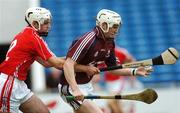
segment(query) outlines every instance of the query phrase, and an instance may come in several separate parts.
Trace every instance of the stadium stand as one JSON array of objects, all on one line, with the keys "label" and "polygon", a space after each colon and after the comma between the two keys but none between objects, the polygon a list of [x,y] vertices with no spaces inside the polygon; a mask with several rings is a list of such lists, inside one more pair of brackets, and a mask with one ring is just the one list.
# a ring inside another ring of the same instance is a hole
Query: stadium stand
[{"label": "stadium stand", "polygon": [[[65,56],[69,46],[74,38],[78,37],[81,34],[91,29],[95,24],[95,18],[96,14],[100,9],[105,8],[114,10],[120,13],[123,20],[123,24],[116,42],[118,45],[126,48],[139,60],[153,57],[158,55],[169,47],[174,47],[180,52],[180,17],[179,8],[180,10],[179,0],[125,0],[127,1],[121,0],[76,0],[72,1],[68,0],[58,0],[54,1],[42,0],[41,2],[41,6],[49,8],[51,10],[53,17],[53,21],[52,30],[49,36],[46,41],[55,54],[59,56]],[[165,66],[155,67],[155,72],[152,73],[151,77],[147,78],[141,78],[139,79],[145,83],[153,82],[159,82],[180,81],[180,60],[175,65],[171,66]]]}]

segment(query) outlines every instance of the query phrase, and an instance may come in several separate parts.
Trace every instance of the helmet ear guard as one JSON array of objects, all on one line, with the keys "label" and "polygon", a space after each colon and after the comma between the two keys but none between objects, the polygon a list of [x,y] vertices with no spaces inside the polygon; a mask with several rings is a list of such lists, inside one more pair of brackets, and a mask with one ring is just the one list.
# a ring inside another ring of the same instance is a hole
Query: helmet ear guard
[{"label": "helmet ear guard", "polygon": [[[100,27],[103,31],[103,32],[107,33],[105,32],[108,32],[110,27],[113,27],[114,24],[121,25],[122,24],[122,20],[120,15],[117,13],[113,11],[107,9],[103,9],[99,11],[96,17],[96,25]],[[102,25],[104,22],[107,23],[107,28],[105,31],[102,27]]]}]

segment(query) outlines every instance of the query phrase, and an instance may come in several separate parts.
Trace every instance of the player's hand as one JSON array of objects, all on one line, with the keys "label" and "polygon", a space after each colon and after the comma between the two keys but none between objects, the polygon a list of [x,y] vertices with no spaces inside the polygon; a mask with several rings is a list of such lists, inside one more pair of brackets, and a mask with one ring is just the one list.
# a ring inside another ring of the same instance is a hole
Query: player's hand
[{"label": "player's hand", "polygon": [[85,100],[84,99],[84,96],[82,92],[78,89],[77,89],[73,91],[72,90],[73,96],[74,96],[76,100],[81,101]]},{"label": "player's hand", "polygon": [[141,75],[146,77],[151,74],[151,72],[155,71],[154,70],[152,66],[146,66],[144,67],[138,67],[136,70],[136,75]]},{"label": "player's hand", "polygon": [[87,70],[86,73],[88,76],[92,76],[96,74],[99,74],[100,72],[100,71],[97,67],[91,66],[87,66]]},{"label": "player's hand", "polygon": [[151,66],[146,66],[144,67],[147,72],[150,73],[154,71],[154,68]]}]

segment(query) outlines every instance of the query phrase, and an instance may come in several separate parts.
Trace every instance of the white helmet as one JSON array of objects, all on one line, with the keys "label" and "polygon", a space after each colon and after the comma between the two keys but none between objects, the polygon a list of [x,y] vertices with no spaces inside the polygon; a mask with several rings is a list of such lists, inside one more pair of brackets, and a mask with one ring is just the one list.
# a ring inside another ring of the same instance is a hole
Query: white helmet
[{"label": "white helmet", "polygon": [[[26,22],[30,25],[36,30],[40,30],[40,25],[43,24],[44,24],[45,20],[49,19],[50,21],[51,19],[51,15],[50,11],[44,8],[40,7],[32,7],[28,9],[27,10],[25,14],[25,18]],[[34,21],[38,22],[39,26],[39,28],[37,29],[32,25],[33,21]]]},{"label": "white helmet", "polygon": [[[117,13],[113,11],[105,9],[103,9],[99,11],[96,18],[96,25],[100,27],[105,33],[108,32],[110,27],[113,27],[114,23],[115,24],[121,25],[122,23],[121,16]],[[107,23],[107,30],[102,29],[102,23],[105,23],[103,22]]]}]

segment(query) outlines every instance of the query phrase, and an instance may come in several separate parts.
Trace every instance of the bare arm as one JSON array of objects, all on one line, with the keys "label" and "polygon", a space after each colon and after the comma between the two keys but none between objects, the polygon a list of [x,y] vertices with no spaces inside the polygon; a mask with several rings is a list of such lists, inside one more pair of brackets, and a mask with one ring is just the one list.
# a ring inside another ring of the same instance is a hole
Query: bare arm
[{"label": "bare arm", "polygon": [[46,61],[39,57],[36,58],[36,61],[43,65],[43,66],[48,68],[49,67],[54,67],[58,69],[63,69],[63,65],[65,61],[63,57],[57,57],[53,56],[51,57]]},{"label": "bare arm", "polygon": [[58,69],[63,69],[63,65],[65,61],[64,59],[53,56],[54,57],[50,57],[47,61],[49,64]]},{"label": "bare arm", "polygon": [[77,62],[74,62],[71,58],[67,58],[63,66],[64,74],[66,79],[72,90],[73,94],[77,100],[83,100],[84,97],[82,93],[78,87],[75,77],[74,66],[76,63]]},{"label": "bare arm", "polygon": [[48,67],[52,67],[54,65],[52,65],[47,61],[46,61],[39,57],[37,57],[36,60],[38,62],[45,67],[48,68]]},{"label": "bare arm", "polygon": [[72,89],[72,90],[76,90],[78,88],[75,78],[74,66],[76,63],[72,60],[69,58],[67,58],[65,62],[63,67],[64,71],[64,74],[67,81]]},{"label": "bare arm", "polygon": [[[58,69],[62,69],[63,67],[63,65],[65,61],[65,57],[52,57],[47,60],[49,61],[46,61],[42,59],[39,57],[37,57],[36,60],[38,62],[43,65],[43,66],[47,68],[50,67],[54,67]],[[99,73],[99,69],[95,67],[91,66],[88,66],[75,63],[74,66],[75,73],[76,72],[85,72],[89,75],[93,75]]]},{"label": "bare arm", "polygon": [[92,76],[96,74],[99,74],[100,71],[97,67],[85,65],[77,64],[75,64],[75,68],[74,66],[75,70],[75,72],[85,72],[88,76]]},{"label": "bare arm", "polygon": [[131,69],[130,68],[127,68],[123,69],[119,69],[110,71],[108,71],[114,75],[118,75],[129,76],[131,75]]},{"label": "bare arm", "polygon": [[139,67],[134,69],[131,68],[119,69],[111,71],[109,72],[115,75],[120,75],[129,76],[133,75],[134,77],[136,75],[145,76],[145,77],[150,74],[153,70],[152,68]]}]

